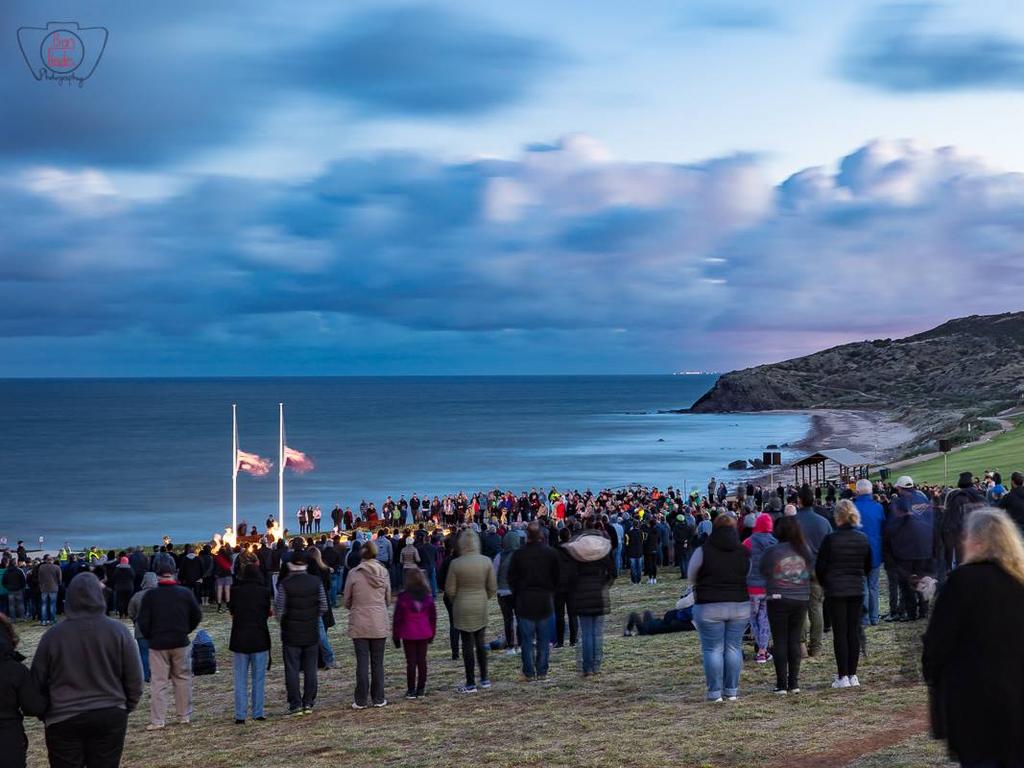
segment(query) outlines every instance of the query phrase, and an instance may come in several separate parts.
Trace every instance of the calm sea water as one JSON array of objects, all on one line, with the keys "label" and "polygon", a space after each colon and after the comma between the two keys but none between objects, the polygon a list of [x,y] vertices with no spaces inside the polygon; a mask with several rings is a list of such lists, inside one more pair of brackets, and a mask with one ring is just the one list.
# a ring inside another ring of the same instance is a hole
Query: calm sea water
[{"label": "calm sea water", "polygon": [[[687,407],[714,383],[714,376],[604,376],[600,377],[535,377],[92,380],[3,380],[0,389],[0,536],[36,542],[41,534],[50,548],[69,538],[74,545],[154,543],[165,533],[178,540],[205,538],[230,522],[231,403],[238,403],[240,448],[277,460],[277,403],[285,402],[288,444],[313,456],[318,468],[307,475],[286,475],[286,524],[295,529],[294,512],[300,504],[321,504],[325,515],[336,502],[356,508],[362,497],[380,502],[386,494],[437,494],[493,488],[568,487],[610,487],[633,483],[704,487],[710,475],[730,477],[723,467],[732,459],[758,456],[766,444],[792,441],[805,435],[809,421],[802,415],[661,415],[658,410]],[[239,477],[239,518],[259,524],[277,509],[277,467],[266,478]]]}]

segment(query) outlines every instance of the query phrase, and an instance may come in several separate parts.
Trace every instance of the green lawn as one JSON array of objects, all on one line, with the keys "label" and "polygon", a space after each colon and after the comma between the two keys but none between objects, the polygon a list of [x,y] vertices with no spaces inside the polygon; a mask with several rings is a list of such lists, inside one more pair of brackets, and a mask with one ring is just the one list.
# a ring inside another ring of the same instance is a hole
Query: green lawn
[{"label": "green lawn", "polygon": [[987,470],[998,470],[1003,474],[1004,484],[1009,485],[1009,476],[1012,471],[1024,469],[1024,429],[1019,422],[1017,427],[996,437],[987,443],[966,448],[948,455],[948,472],[944,474],[942,456],[893,470],[891,479],[895,480],[896,476],[909,473],[917,483],[935,484],[944,482],[947,477],[949,484],[954,485],[960,472],[969,471],[979,477]]},{"label": "green lawn", "polygon": [[[130,721],[123,765],[127,768],[235,768],[248,764],[321,768],[349,765],[419,768],[424,765],[508,767],[517,766],[672,766],[716,768],[850,766],[877,768],[883,766],[948,767],[941,745],[926,737],[926,693],[918,675],[920,623],[869,628],[870,654],[861,667],[861,689],[831,690],[834,666],[828,634],[824,657],[805,663],[801,675],[802,694],[785,697],[774,696],[772,664],[745,663],[739,702],[714,705],[703,703],[703,679],[697,633],[625,638],[621,635],[629,608],[667,611],[681,592],[678,577],[667,574],[657,586],[634,586],[621,578],[613,588],[613,614],[607,620],[604,673],[586,681],[576,676],[572,649],[554,651],[551,684],[517,684],[518,658],[491,654],[492,690],[467,697],[454,694],[463,666],[448,659],[446,615],[440,610],[439,636],[431,648],[427,699],[404,702],[404,658],[389,644],[386,661],[389,708],[354,712],[349,707],[354,682],[352,645],[344,635],[344,611],[331,635],[340,668],[323,675],[316,714],[299,718],[284,718],[283,676],[275,630],[275,654],[267,689],[269,721],[238,726],[233,724],[231,660],[227,647],[229,624],[226,615],[207,611],[203,625],[217,641],[219,674],[195,679],[193,726],[174,725],[161,732],[147,733],[148,692]],[[42,727],[29,723],[30,766],[46,765]],[[23,651],[30,657],[42,629],[22,625]],[[500,631],[500,615],[495,604],[490,617],[490,637]]]}]

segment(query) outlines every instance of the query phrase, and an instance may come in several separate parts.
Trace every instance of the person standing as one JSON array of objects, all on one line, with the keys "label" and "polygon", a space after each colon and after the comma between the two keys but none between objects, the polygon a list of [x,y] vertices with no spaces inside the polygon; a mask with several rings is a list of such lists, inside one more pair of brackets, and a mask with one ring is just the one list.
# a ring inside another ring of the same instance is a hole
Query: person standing
[{"label": "person standing", "polygon": [[922,593],[915,589],[915,584],[921,576],[933,576],[935,556],[934,511],[930,499],[915,486],[911,476],[901,476],[896,483],[897,496],[891,501],[891,513],[885,533],[889,540],[899,581],[900,600],[905,621],[914,621],[927,617],[927,602]]},{"label": "person standing", "polygon": [[23,665],[24,657],[16,651],[19,639],[8,618],[0,613],[0,752],[4,757],[4,765],[10,768],[26,768],[27,739],[23,725],[23,716],[39,716],[45,712],[47,702],[30,671]]},{"label": "person standing", "polygon": [[235,724],[245,724],[248,700],[248,681],[251,675],[251,709],[253,720],[264,721],[265,680],[271,645],[268,621],[271,611],[271,596],[258,565],[253,563],[245,565],[232,591],[229,609],[232,619],[229,643],[229,649],[233,654],[235,713]]},{"label": "person standing", "polygon": [[114,605],[120,619],[128,619],[127,607],[134,591],[134,575],[127,556],[122,556],[114,570],[113,577],[107,587],[114,591]]},{"label": "person standing", "polygon": [[3,586],[7,593],[8,601],[8,616],[13,623],[25,618],[25,592],[27,585],[27,580],[23,563],[11,561],[0,579]]},{"label": "person standing", "polygon": [[360,549],[361,562],[347,576],[344,591],[343,605],[349,610],[348,623],[348,636],[352,639],[356,656],[356,683],[352,709],[364,709],[371,703],[378,708],[388,706],[385,694],[384,657],[386,641],[390,631],[388,608],[391,600],[390,573],[379,560],[377,548],[373,541],[367,541]]},{"label": "person standing", "polygon": [[570,605],[579,622],[579,640],[577,656],[578,668],[583,678],[600,674],[603,657],[603,641],[604,617],[610,613],[610,587],[616,576],[617,570],[613,561],[611,541],[596,530],[585,530],[565,544],[563,548],[574,560],[570,578]]},{"label": "person standing", "polygon": [[75,577],[67,587],[65,602],[65,620],[47,630],[40,640],[34,655],[31,670],[34,680],[48,701],[44,716],[46,744],[51,766],[87,766],[91,768],[116,768],[120,764],[129,713],[135,709],[143,693],[142,670],[136,645],[127,627],[106,615],[106,602],[100,582],[92,573],[83,572]]},{"label": "person standing", "polygon": [[768,650],[771,633],[766,604],[766,580],[760,569],[760,559],[766,550],[778,543],[772,532],[773,524],[771,516],[765,512],[755,517],[751,535],[742,542],[750,554],[750,563],[747,581],[748,592],[750,599],[750,624],[756,650],[755,662],[761,664],[772,660]]},{"label": "person standing", "polygon": [[876,626],[880,620],[879,589],[879,575],[883,557],[883,539],[885,523],[885,513],[883,507],[873,499],[873,487],[870,480],[862,479],[856,482],[856,495],[853,502],[860,514],[861,530],[868,539],[872,557],[872,567],[865,584],[865,600],[862,624]]},{"label": "person standing", "polygon": [[503,620],[503,631],[506,651],[506,655],[515,655],[519,646],[516,628],[515,607],[515,600],[508,582],[508,574],[512,558],[520,546],[522,540],[515,530],[508,530],[502,540],[502,550],[495,559],[493,564],[496,580],[496,591]]},{"label": "person standing", "polygon": [[559,581],[559,560],[554,550],[546,544],[546,535],[536,520],[527,525],[527,544],[518,550],[512,559],[508,575],[508,582],[515,600],[515,609],[519,624],[520,643],[522,651],[522,681],[546,680],[549,666],[554,595]]},{"label": "person standing", "polygon": [[146,730],[158,730],[166,727],[167,697],[168,689],[173,688],[175,708],[180,723],[190,724],[192,711],[192,681],[190,635],[200,624],[202,617],[201,609],[191,590],[179,585],[173,573],[166,566],[158,576],[157,586],[144,594],[139,610],[138,625],[142,635],[148,641],[151,682],[151,698],[150,723]]},{"label": "person standing", "polygon": [[571,534],[568,528],[564,527],[558,530],[559,541],[555,551],[559,558],[559,579],[554,598],[555,630],[554,637],[554,648],[559,649],[564,647],[566,631],[568,626],[570,647],[576,648],[579,631],[579,623],[570,598],[571,586],[575,569],[575,560],[563,546],[570,541]]},{"label": "person standing", "polygon": [[820,654],[823,642],[824,624],[823,610],[824,592],[815,575],[815,564],[822,541],[833,530],[830,522],[815,509],[815,494],[808,484],[804,484],[799,491],[798,499],[800,505],[796,513],[797,522],[800,526],[811,560],[812,581],[810,586],[809,619],[809,636],[806,655],[814,658]]},{"label": "person standing", "polygon": [[688,580],[695,585],[694,622],[701,640],[703,663],[707,686],[706,700],[710,702],[721,702],[725,697],[734,702],[738,697],[739,678],[742,665],[742,637],[749,620],[749,606],[747,590],[747,576],[749,568],[749,554],[740,542],[735,519],[731,514],[719,514],[714,521],[712,531],[706,542],[692,554],[688,571]]},{"label": "person standing", "polygon": [[940,563],[939,575],[943,581],[947,573],[953,569],[954,565],[960,565],[963,561],[963,533],[968,515],[975,508],[986,506],[985,496],[975,485],[971,472],[961,472],[958,479],[957,488],[950,491],[946,497],[941,522],[941,534],[944,562]]},{"label": "person standing", "polygon": [[650,513],[647,517],[644,532],[643,558],[644,564],[644,574],[647,578],[647,585],[653,585],[657,583],[657,570],[659,555],[661,548],[661,532],[657,524],[654,513]]},{"label": "person standing", "polygon": [[423,572],[417,568],[405,573],[405,590],[400,593],[396,602],[393,620],[392,636],[396,647],[403,647],[406,663],[407,686],[406,699],[415,699],[424,697],[427,674],[427,649],[436,634],[436,606]]},{"label": "person standing", "polygon": [[477,663],[480,671],[479,687],[486,690],[491,687],[488,672],[487,650],[485,646],[485,636],[487,623],[488,601],[496,596],[496,580],[491,560],[480,553],[480,539],[478,534],[470,528],[460,534],[456,543],[457,557],[451,562],[445,583],[445,594],[451,600],[453,627],[458,630],[461,639],[465,673],[465,683],[457,688],[458,693],[469,694],[478,692],[475,674]]},{"label": "person standing", "polygon": [[872,553],[867,537],[856,528],[860,522],[860,514],[851,500],[843,499],[838,502],[834,513],[837,529],[823,540],[815,565],[818,580],[828,598],[837,671],[832,688],[856,687],[860,685],[857,673],[860,650],[861,617],[863,609],[865,579],[872,569]]},{"label": "person standing", "polygon": [[57,601],[58,595],[62,581],[62,573],[60,568],[52,559],[52,555],[46,554],[38,570],[38,579],[40,594],[40,622],[43,626],[55,623],[56,619]]},{"label": "person standing", "polygon": [[149,683],[151,679],[151,672],[149,662],[149,646],[148,642],[141,633],[138,622],[141,603],[148,591],[156,587],[159,580],[154,572],[146,572],[143,576],[139,591],[134,594],[128,604],[127,613],[133,624],[133,632],[138,648],[143,671],[144,682]]},{"label": "person standing", "polygon": [[[327,596],[321,578],[308,573],[309,562],[304,551],[294,550],[285,565],[287,575],[279,580],[274,599],[274,611],[280,626],[288,708],[288,715],[301,715],[310,713],[315,705],[318,689],[317,668],[322,622],[321,618],[328,610]],[[302,687],[300,693],[299,676],[302,672]]]},{"label": "person standing", "polygon": [[636,520],[632,520],[624,533],[624,541],[625,555],[629,563],[631,583],[639,584],[641,580],[644,558],[644,532]]},{"label": "person standing", "polygon": [[798,693],[801,658],[801,640],[810,598],[810,557],[799,525],[794,516],[782,516],[775,525],[774,532],[779,543],[766,550],[761,557],[760,569],[766,585],[767,614],[772,633],[774,653],[773,658],[776,675],[775,694]]},{"label": "person standing", "polygon": [[959,761],[961,766],[1018,766],[1024,763],[1024,700],[1019,693],[1024,689],[1024,656],[1019,652],[1024,639],[1024,544],[1015,523],[1001,510],[984,508],[973,511],[966,520],[963,563],[952,571],[938,594],[932,616],[923,638],[922,670],[928,687],[933,738],[945,740],[951,758]]}]

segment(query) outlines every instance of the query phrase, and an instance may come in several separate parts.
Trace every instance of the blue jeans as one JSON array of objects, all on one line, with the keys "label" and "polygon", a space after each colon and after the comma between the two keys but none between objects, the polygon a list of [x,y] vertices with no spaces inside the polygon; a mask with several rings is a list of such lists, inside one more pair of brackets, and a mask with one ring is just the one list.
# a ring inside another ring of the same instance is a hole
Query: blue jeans
[{"label": "blue jeans", "polygon": [[629,560],[631,575],[631,582],[635,584],[640,583],[641,579],[643,564],[643,557],[631,558]]},{"label": "blue jeans", "polygon": [[25,617],[25,604],[23,592],[8,592],[9,610],[8,616],[11,622]]},{"label": "blue jeans", "polygon": [[338,597],[342,590],[341,581],[341,574],[340,570],[336,570],[330,577],[330,593],[328,597],[330,603],[333,608],[338,608]]},{"label": "blue jeans", "polygon": [[577,647],[578,664],[581,673],[599,673],[603,657],[603,638],[604,616],[600,615],[593,616],[579,615],[579,641]]},{"label": "blue jeans", "polygon": [[436,598],[438,590],[437,577],[436,569],[425,572],[427,577],[427,580],[434,598]]},{"label": "blue jeans", "polygon": [[693,618],[701,641],[704,671],[707,683],[707,700],[713,701],[719,698],[738,695],[738,685],[742,662],[742,638],[749,620],[749,606],[747,602],[723,603],[696,604],[693,609]]},{"label": "blue jeans", "polygon": [[865,577],[866,588],[864,602],[864,612],[861,623],[865,625],[869,624],[873,626],[879,624],[879,578],[880,566],[873,568],[869,574]]},{"label": "blue jeans", "polygon": [[326,628],[322,619],[318,622],[319,630],[319,637],[320,651],[324,665],[329,667],[333,667],[335,663],[335,656],[329,640]]},{"label": "blue jeans", "polygon": [[40,596],[41,603],[40,616],[40,622],[52,622],[56,620],[56,614],[57,592],[42,592]]},{"label": "blue jeans", "polygon": [[623,557],[623,544],[619,543],[615,550],[614,557],[614,564],[617,571],[621,570],[623,566],[624,562]]},{"label": "blue jeans", "polygon": [[552,636],[552,616],[537,620],[519,617],[518,622],[519,639],[522,651],[522,664],[523,674],[529,678],[546,676],[548,672],[550,653],[550,647]]},{"label": "blue jeans", "polygon": [[233,653],[235,720],[245,720],[247,712],[247,685],[251,670],[252,689],[251,694],[252,718],[264,717],[264,700],[265,682],[269,651],[264,651],[250,654],[238,653]]},{"label": "blue jeans", "polygon": [[149,659],[149,641],[143,638],[137,638],[136,642],[138,646],[142,665],[144,681],[149,683],[151,679],[151,675]]}]

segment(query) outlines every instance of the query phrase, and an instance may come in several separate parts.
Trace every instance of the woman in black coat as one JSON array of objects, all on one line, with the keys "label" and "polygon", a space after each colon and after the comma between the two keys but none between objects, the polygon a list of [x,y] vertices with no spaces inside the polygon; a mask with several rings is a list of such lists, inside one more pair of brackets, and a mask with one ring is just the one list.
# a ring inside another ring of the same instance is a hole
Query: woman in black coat
[{"label": "woman in black coat", "polygon": [[596,530],[585,530],[563,545],[562,549],[571,557],[569,581],[571,612],[579,617],[578,668],[584,677],[599,674],[603,657],[603,640],[604,618],[610,611],[609,588],[616,575],[610,540],[607,536]]},{"label": "woman in black coat", "polygon": [[994,509],[973,510],[967,518],[964,543],[965,563],[952,571],[938,595],[923,641],[923,674],[929,688],[933,737],[946,740],[950,755],[965,765],[1015,766],[1024,764],[1024,657],[1020,650],[1024,640],[1024,546],[1017,528],[1004,512]]},{"label": "woman in black coat", "polygon": [[24,657],[16,651],[18,639],[8,618],[0,613],[0,753],[3,765],[12,768],[26,768],[27,740],[23,726],[23,715],[42,715],[48,703],[28,670],[23,664]]},{"label": "woman in black coat", "polygon": [[837,673],[831,687],[836,688],[858,687],[860,683],[857,674],[860,651],[861,618],[863,609],[865,578],[872,569],[870,544],[865,534],[855,528],[860,524],[860,514],[853,502],[845,498],[839,502],[835,510],[836,530],[824,538],[819,551],[815,569],[817,580],[823,587],[830,613]]},{"label": "woman in black coat", "polygon": [[264,696],[266,671],[269,663],[271,643],[268,621],[271,611],[271,594],[264,581],[258,566],[253,563],[246,565],[231,591],[229,605],[232,621],[229,643],[229,650],[233,652],[235,703],[235,722],[242,725],[246,720],[248,679],[251,672],[252,686],[252,715],[255,720],[264,720]]}]

